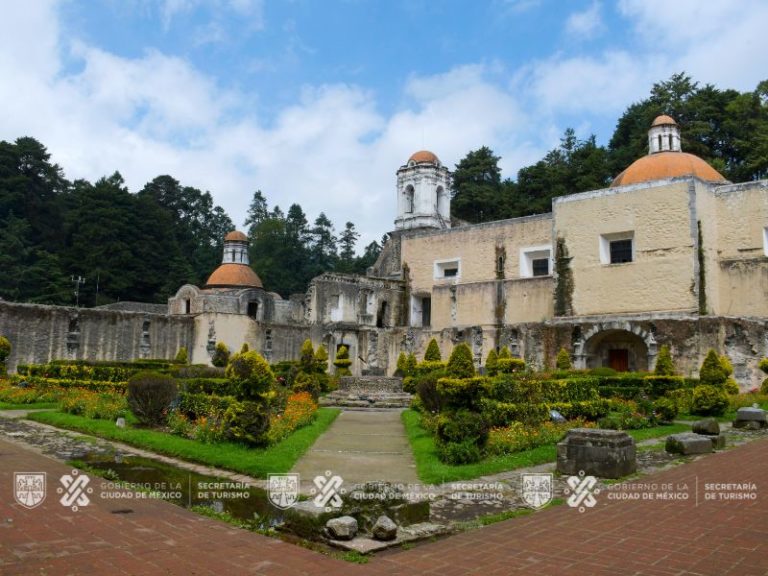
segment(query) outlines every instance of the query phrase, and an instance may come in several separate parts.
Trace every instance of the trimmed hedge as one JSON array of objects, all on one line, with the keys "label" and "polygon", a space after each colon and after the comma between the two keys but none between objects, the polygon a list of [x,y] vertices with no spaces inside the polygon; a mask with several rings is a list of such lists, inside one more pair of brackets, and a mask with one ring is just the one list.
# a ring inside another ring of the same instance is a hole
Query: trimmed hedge
[{"label": "trimmed hedge", "polygon": [[180,392],[178,398],[178,404],[177,409],[191,418],[196,419],[201,416],[207,417],[212,414],[223,413],[232,403],[237,402],[236,398],[232,396],[222,396],[206,394],[197,394],[185,392]]},{"label": "trimmed hedge", "polygon": [[25,376],[35,376],[47,378],[55,378],[79,380],[88,380],[118,382],[127,382],[134,373],[146,370],[152,370],[167,374],[177,372],[179,366],[165,360],[159,361],[144,360],[135,362],[97,362],[75,361],[53,361],[47,364],[20,364],[17,368],[17,374]]},{"label": "trimmed hedge", "polygon": [[32,387],[39,389],[56,388],[80,388],[93,391],[111,391],[124,392],[128,382],[117,382],[93,380],[85,380],[66,378],[47,378],[39,376],[30,376],[24,377],[16,375],[10,378],[11,384],[17,385],[24,381]]}]

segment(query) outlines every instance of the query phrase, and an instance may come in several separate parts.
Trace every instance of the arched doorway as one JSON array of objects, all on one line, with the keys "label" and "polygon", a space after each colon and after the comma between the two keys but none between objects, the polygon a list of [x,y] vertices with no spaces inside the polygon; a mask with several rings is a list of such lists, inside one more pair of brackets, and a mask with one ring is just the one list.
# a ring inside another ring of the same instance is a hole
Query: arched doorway
[{"label": "arched doorway", "polygon": [[643,338],[632,332],[620,329],[611,329],[598,332],[588,339],[585,346],[587,368],[609,367],[619,372],[634,371],[645,371],[649,369],[649,360],[648,347]]}]

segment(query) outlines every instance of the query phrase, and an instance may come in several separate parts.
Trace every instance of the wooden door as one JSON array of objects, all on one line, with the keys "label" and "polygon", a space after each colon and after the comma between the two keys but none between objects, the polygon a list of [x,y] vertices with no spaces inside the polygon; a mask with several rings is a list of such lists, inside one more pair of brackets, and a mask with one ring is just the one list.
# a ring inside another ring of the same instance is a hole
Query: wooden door
[{"label": "wooden door", "polygon": [[628,350],[624,349],[611,349],[609,352],[609,367],[617,371],[622,372],[629,371],[629,367]]}]

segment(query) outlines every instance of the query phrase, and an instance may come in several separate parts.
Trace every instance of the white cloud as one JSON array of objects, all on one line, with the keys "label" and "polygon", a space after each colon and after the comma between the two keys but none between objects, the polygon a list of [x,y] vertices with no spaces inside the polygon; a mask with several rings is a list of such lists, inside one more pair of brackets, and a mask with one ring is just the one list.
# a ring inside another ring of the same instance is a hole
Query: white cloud
[{"label": "white cloud", "polygon": [[[622,2],[621,13],[635,32],[635,45],[615,44],[603,53],[577,55],[557,53],[510,72],[498,63],[460,65],[443,73],[409,77],[403,86],[401,103],[389,114],[382,113],[374,92],[359,86],[340,84],[305,87],[297,101],[265,119],[251,103],[260,99],[257,92],[240,93],[227,89],[183,59],[150,49],[138,57],[122,57],[60,33],[56,3],[40,1],[7,10],[0,36],[0,103],[0,139],[10,140],[29,134],[45,144],[70,178],[95,179],[119,169],[134,192],[157,175],[170,174],[185,184],[209,190],[240,226],[253,191],[260,188],[271,202],[286,210],[291,203],[299,203],[312,219],[322,210],[340,227],[349,219],[364,233],[361,246],[391,229],[395,213],[395,172],[417,148],[431,148],[450,169],[470,150],[487,144],[501,157],[504,176],[514,176],[518,168],[538,160],[562,136],[564,117],[586,132],[592,118],[617,117],[629,103],[645,96],[652,83],[685,69],[697,79],[747,89],[768,70],[765,50],[747,53],[767,10],[754,4],[752,14],[708,8],[690,24],[675,2],[666,7],[674,13],[651,28],[661,10],[652,0]],[[262,17],[260,1],[230,4],[228,9]],[[194,0],[167,5],[171,19],[194,6]],[[716,34],[711,33],[717,19],[728,24]],[[79,66],[62,71],[62,58]],[[686,29],[671,40],[666,40],[681,27]],[[25,45],[22,59],[17,48]]]},{"label": "white cloud", "polygon": [[591,5],[585,10],[571,14],[567,19],[565,25],[567,34],[572,37],[576,38],[587,39],[592,37],[603,28],[601,6],[599,2],[593,1]]}]

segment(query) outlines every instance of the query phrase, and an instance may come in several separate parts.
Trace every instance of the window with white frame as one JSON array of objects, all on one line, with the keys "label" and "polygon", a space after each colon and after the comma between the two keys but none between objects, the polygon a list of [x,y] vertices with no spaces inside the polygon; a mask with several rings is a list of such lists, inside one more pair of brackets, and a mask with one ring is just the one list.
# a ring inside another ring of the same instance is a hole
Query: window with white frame
[{"label": "window with white frame", "polygon": [[605,265],[629,263],[635,261],[634,231],[604,234],[600,236],[599,243],[599,248],[600,262]]},{"label": "window with white frame", "polygon": [[549,276],[552,272],[551,259],[551,247],[547,245],[538,246],[523,248],[520,251],[520,276],[525,278],[545,276]]},{"label": "window with white frame", "polygon": [[434,279],[456,279],[460,277],[460,259],[455,259],[434,261]]}]

